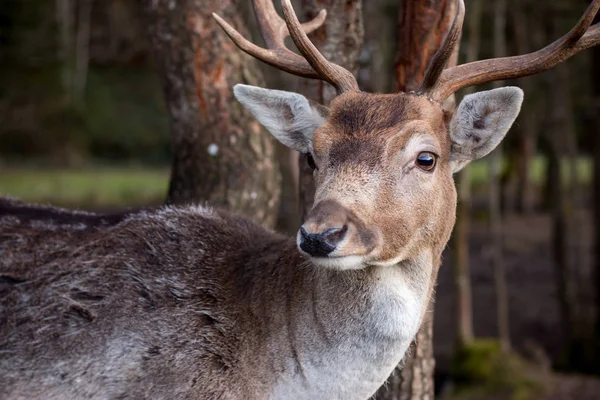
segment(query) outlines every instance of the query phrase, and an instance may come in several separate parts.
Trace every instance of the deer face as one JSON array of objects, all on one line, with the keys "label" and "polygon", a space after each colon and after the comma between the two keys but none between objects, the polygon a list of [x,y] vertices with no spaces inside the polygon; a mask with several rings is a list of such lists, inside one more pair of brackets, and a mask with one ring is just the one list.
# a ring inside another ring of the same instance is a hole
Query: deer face
[{"label": "deer face", "polygon": [[314,171],[316,190],[314,206],[298,233],[297,240],[300,251],[310,256],[314,264],[341,269],[359,269],[371,265],[393,265],[416,256],[426,249],[439,256],[449,237],[455,220],[456,195],[452,175],[472,160],[488,154],[502,139],[518,114],[523,96],[519,88],[503,88],[467,96],[453,115],[444,111],[439,104],[424,97],[405,93],[386,95],[351,92],[340,95],[333,101],[329,110],[310,103],[300,94],[236,85],[235,95],[274,136],[284,144],[305,154]]}]

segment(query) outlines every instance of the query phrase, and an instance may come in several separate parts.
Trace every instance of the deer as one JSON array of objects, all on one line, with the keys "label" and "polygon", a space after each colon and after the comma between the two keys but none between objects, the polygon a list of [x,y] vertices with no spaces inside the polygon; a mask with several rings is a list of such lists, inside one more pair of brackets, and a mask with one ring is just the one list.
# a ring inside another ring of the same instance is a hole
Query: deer
[{"label": "deer", "polygon": [[[537,52],[444,68],[458,42],[465,14],[464,0],[458,0],[457,16],[440,48],[434,56],[418,92],[383,94],[361,92],[352,72],[326,60],[306,36],[324,23],[326,12],[301,25],[289,0],[282,0],[283,19],[269,0],[252,0],[266,48],[252,44],[216,14],[215,19],[241,50],[275,67],[302,77],[324,80],[336,88],[338,95],[328,107],[311,102],[300,94],[236,84],[234,95],[278,141],[302,153],[313,170],[316,187],[314,204],[294,238],[275,233],[239,214],[194,204],[143,210],[108,219],[47,208],[38,219],[20,202],[6,202],[0,225],[0,399],[152,398],[187,399],[366,399],[373,395],[405,355],[424,318],[445,247],[455,222],[456,194],[452,174],[493,150],[503,139],[520,111],[524,93],[515,86],[468,94],[454,111],[444,110],[442,103],[459,89],[496,80],[514,78],[539,73],[600,42],[600,24],[592,25],[600,0],[593,0],[575,27],[563,37]],[[284,39],[290,36],[300,54],[285,47]]]}]

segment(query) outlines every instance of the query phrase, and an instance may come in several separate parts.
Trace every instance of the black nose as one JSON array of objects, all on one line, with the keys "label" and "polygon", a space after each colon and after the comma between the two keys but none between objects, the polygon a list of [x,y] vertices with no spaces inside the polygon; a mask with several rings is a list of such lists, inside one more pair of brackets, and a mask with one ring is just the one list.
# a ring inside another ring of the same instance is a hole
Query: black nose
[{"label": "black nose", "polygon": [[323,232],[312,234],[308,233],[304,227],[300,227],[300,248],[313,257],[324,257],[331,253],[345,236],[348,227],[345,225],[342,227],[329,229]]}]

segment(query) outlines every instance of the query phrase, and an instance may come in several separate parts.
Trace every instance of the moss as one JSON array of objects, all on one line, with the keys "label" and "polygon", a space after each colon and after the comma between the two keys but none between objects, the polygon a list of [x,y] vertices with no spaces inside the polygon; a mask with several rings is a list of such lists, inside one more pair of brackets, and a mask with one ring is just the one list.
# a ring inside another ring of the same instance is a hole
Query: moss
[{"label": "moss", "polygon": [[479,339],[470,344],[459,349],[454,355],[450,373],[455,386],[454,398],[469,399],[480,398],[486,396],[492,396],[504,399],[519,400],[526,400],[538,398],[546,386],[544,382],[546,374],[538,367],[526,361],[515,353],[502,351],[500,344],[497,340],[487,339]]}]

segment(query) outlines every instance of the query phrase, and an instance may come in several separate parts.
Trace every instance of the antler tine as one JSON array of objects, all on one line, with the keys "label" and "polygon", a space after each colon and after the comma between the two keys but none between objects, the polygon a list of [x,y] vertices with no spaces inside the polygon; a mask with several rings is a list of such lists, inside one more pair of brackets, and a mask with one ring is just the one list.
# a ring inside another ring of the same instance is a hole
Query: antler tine
[{"label": "antler tine", "polygon": [[325,80],[334,86],[339,94],[348,91],[359,91],[358,83],[352,73],[339,65],[329,62],[318,50],[303,31],[298,19],[289,0],[282,0],[282,8],[285,21],[291,37],[299,51],[318,74]]},{"label": "antler tine", "polygon": [[443,100],[458,90],[467,87],[497,80],[511,79],[535,74],[549,69],[570,57],[587,48],[600,44],[600,22],[589,28],[600,7],[600,0],[593,0],[574,28],[564,36],[551,44],[538,51],[524,55],[484,60],[461,65],[444,70],[438,82],[430,92],[431,96],[437,100]]},{"label": "antler tine", "polygon": [[464,0],[458,0],[456,16],[450,29],[440,49],[436,52],[427,68],[423,81],[418,91],[421,94],[428,94],[433,89],[434,89],[447,63],[455,50],[457,44],[460,40],[465,14],[465,7]]},{"label": "antler tine", "polygon": [[[234,28],[217,14],[213,13],[213,17],[231,39],[242,51],[272,66],[298,76],[315,79],[322,79],[304,58],[285,47],[284,40],[289,34],[287,27],[275,10],[271,0],[253,0],[253,5],[261,33],[267,48],[261,48],[245,38]],[[324,23],[326,16],[326,11],[322,10],[313,20],[301,25],[301,29],[307,34],[317,29]]]},{"label": "antler tine", "polygon": [[[253,0],[253,5],[261,32],[267,48],[261,48],[246,39],[228,23],[214,13],[213,16],[226,33],[239,48],[254,57],[275,67],[290,73],[304,77],[324,80],[332,84],[340,94],[346,91],[358,91],[358,84],[352,73],[340,66],[326,60],[309,40],[307,34],[319,28],[323,23],[326,17],[326,11],[322,10],[317,17],[307,23],[301,24],[294,12],[289,0],[282,0],[284,20],[278,15],[271,0]],[[289,34],[303,56],[295,53],[285,47],[285,39]]]},{"label": "antler tine", "polygon": [[[253,0],[252,3],[262,36],[267,48],[284,47],[284,39],[289,36],[289,32],[285,22],[276,11],[272,0]],[[325,21],[327,14],[326,10],[322,9],[314,19],[301,25],[304,32],[308,34],[319,28]]]}]

